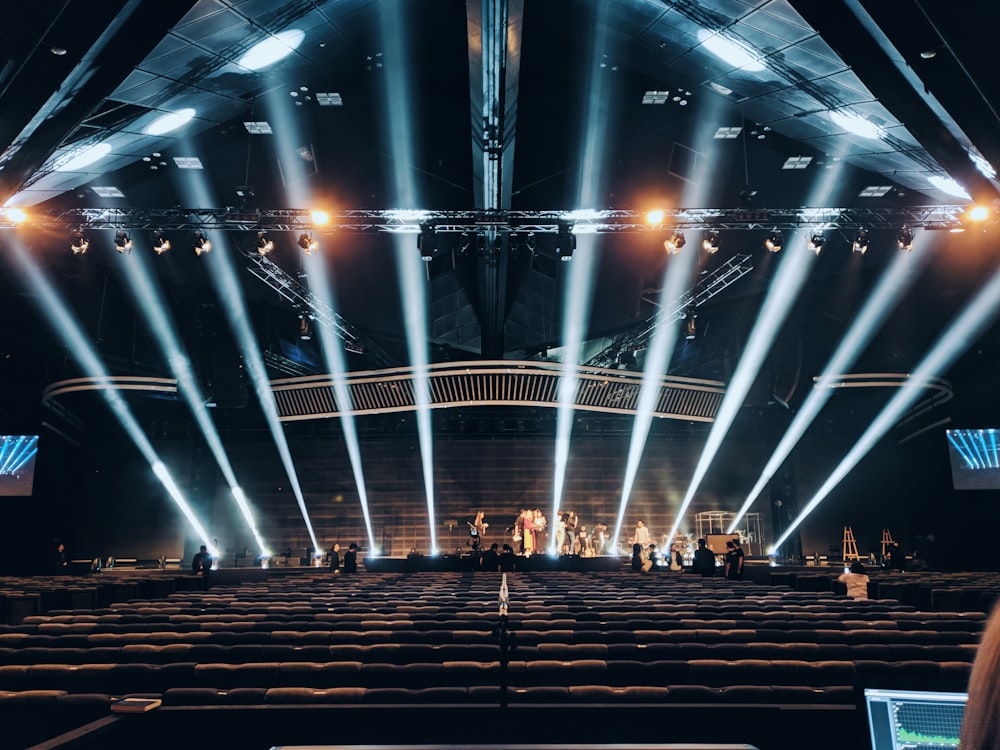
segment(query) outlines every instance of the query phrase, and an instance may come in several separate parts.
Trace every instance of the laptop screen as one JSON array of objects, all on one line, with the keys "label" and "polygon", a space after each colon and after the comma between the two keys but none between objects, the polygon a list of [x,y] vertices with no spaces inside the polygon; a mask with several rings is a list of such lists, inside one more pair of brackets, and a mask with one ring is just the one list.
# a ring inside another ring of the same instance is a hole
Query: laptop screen
[{"label": "laptop screen", "polygon": [[932,750],[938,748],[957,748],[968,693],[958,693],[912,690],[865,689],[864,692],[872,750],[898,750],[911,749]]}]

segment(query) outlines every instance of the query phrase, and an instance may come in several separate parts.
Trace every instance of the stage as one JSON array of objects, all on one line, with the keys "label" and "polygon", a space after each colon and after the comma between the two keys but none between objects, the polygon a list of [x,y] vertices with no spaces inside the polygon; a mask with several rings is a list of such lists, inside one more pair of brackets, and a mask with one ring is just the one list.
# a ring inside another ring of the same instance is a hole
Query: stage
[{"label": "stage", "polygon": [[[435,556],[411,555],[407,557],[367,557],[362,560],[365,570],[376,572],[421,572],[428,571],[471,572],[482,569],[477,566],[478,560],[471,556],[443,555]],[[601,556],[585,557],[564,555],[558,557],[543,554],[539,555],[515,556],[515,571],[556,571],[601,572],[627,570],[630,563],[628,558],[613,556]]]}]

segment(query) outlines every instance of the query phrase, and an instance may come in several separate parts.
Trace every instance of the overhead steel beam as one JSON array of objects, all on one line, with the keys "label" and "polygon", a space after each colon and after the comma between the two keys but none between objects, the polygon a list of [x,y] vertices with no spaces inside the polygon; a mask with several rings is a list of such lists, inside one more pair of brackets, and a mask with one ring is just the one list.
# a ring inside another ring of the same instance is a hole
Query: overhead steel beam
[{"label": "overhead steel beam", "polygon": [[247,270],[286,300],[298,314],[307,316],[315,322],[328,328],[341,340],[346,351],[354,353],[367,355],[375,367],[389,367],[395,365],[381,347],[369,340],[342,317],[319,299],[299,281],[263,256],[253,251],[243,253],[248,261]]},{"label": "overhead steel beam", "polygon": [[[980,40],[993,38],[993,31],[1000,16],[1000,9],[993,3],[976,4],[974,17],[957,13],[950,5],[913,0],[894,2],[883,0],[849,0],[849,7],[867,26],[877,28],[873,35],[894,57],[898,69],[909,79],[911,88],[931,106],[943,112],[951,127],[957,128],[992,166],[1000,165],[1000,104],[993,95],[993,77],[992,52]],[[976,24],[980,31],[970,33],[972,24]]]},{"label": "overhead steel beam", "polygon": [[[42,38],[22,68],[4,88],[0,104],[4,113],[0,144],[0,206],[21,189],[34,173],[55,151],[118,86],[195,4],[195,0],[104,2],[71,0],[62,7],[57,21],[70,24],[75,15],[86,14],[86,22],[80,20],[75,29],[95,29],[94,18],[98,19],[97,34],[93,40],[83,37],[82,48],[77,51],[74,27],[65,30],[68,39],[65,45],[79,55],[79,61],[67,71],[45,74],[55,84],[50,88],[35,78],[33,72],[42,66],[32,59],[45,55],[53,56]],[[53,91],[41,103],[37,99],[39,91]],[[21,94],[24,86],[35,89],[33,94]]]},{"label": "overhead steel beam", "polygon": [[669,229],[686,231],[709,230],[803,229],[836,230],[859,228],[871,230],[897,230],[903,227],[946,230],[964,227],[967,205],[937,205],[910,207],[858,208],[816,207],[742,210],[729,208],[674,209],[666,211],[662,224],[650,225],[641,211],[620,209],[580,212],[556,210],[486,210],[401,212],[397,210],[352,210],[332,213],[329,226],[315,226],[307,209],[267,209],[238,213],[222,208],[128,209],[88,208],[54,209],[30,216],[27,224],[17,224],[0,213],[0,229],[28,228],[105,229],[184,231],[296,231],[418,234],[422,225],[432,225],[437,233],[526,233],[553,234],[570,225],[576,233],[663,232]]},{"label": "overhead steel beam", "polygon": [[[520,58],[520,33],[523,14],[523,0],[467,0],[467,30],[469,55],[471,122],[475,207],[483,211],[501,211],[510,207],[516,123]],[[483,228],[487,251],[477,258],[477,278],[480,302],[479,308],[482,354],[487,357],[502,357],[504,349],[503,335],[506,313],[509,248],[509,237],[497,235],[496,229]]]},{"label": "overhead steel beam", "polygon": [[890,111],[897,120],[903,123],[924,149],[960,184],[976,199],[987,202],[1000,198],[1000,191],[976,169],[964,147],[894,62],[900,54],[881,33],[865,9],[858,2],[813,2],[809,0],[790,0],[792,6],[805,19],[854,71],[877,100]]},{"label": "overhead steel beam", "polygon": [[659,310],[640,324],[632,326],[616,335],[610,344],[587,361],[587,366],[611,368],[617,366],[621,354],[645,349],[654,332],[659,326],[682,320],[688,311],[700,306],[748,274],[753,270],[752,256],[745,254],[740,254],[729,259],[711,273],[702,277],[694,287],[686,291],[668,307]]}]

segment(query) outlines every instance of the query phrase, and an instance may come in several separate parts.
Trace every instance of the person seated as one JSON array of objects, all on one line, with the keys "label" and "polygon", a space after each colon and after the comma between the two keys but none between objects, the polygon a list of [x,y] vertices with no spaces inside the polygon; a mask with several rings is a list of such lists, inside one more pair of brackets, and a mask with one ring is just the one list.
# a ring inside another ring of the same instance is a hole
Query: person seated
[{"label": "person seated", "polygon": [[211,555],[208,553],[206,545],[201,545],[199,552],[195,554],[192,560],[192,574],[205,577],[210,573],[212,562]]},{"label": "person seated", "polygon": [[837,580],[847,586],[847,595],[856,601],[864,601],[868,600],[868,587],[870,579],[866,572],[865,566],[859,561],[854,561],[851,566],[849,572],[841,574]]},{"label": "person seated", "polygon": [[499,569],[500,560],[499,545],[493,542],[488,549],[483,552],[479,562],[479,570],[494,572]]},{"label": "person seated", "polygon": [[352,574],[357,572],[357,565],[358,545],[352,542],[349,546],[347,552],[344,556],[343,573],[346,574]]},{"label": "person seated", "polygon": [[642,546],[638,543],[634,543],[632,547],[631,567],[634,572],[642,572],[644,563]]},{"label": "person seated", "polygon": [[503,572],[511,572],[515,570],[517,559],[511,546],[507,544],[504,544],[498,559],[499,570]]}]

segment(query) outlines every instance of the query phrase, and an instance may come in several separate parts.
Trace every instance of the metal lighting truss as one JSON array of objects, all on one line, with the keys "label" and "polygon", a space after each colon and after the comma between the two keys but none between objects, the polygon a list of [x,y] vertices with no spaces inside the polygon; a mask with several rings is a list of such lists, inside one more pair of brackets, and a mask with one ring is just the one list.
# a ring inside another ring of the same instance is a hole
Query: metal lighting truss
[{"label": "metal lighting truss", "polygon": [[243,254],[250,262],[247,267],[248,271],[289,302],[301,315],[308,315],[311,319],[333,331],[342,341],[346,351],[360,354],[365,353],[373,357],[379,366],[388,367],[393,364],[383,350],[372,342],[368,340],[342,317],[322,302],[296,279],[265,257],[253,251],[248,251]]},{"label": "metal lighting truss", "polygon": [[[940,205],[913,207],[863,208],[728,209],[714,208],[665,210],[661,224],[649,225],[643,213],[631,210],[538,211],[494,210],[433,211],[387,209],[332,212],[328,225],[315,225],[308,209],[262,209],[244,212],[225,208],[201,209],[182,208],[148,209],[75,208],[50,210],[30,217],[28,226],[146,230],[317,231],[419,233],[421,225],[432,225],[437,232],[514,232],[555,233],[569,225],[577,233],[641,232],[674,230],[827,229],[863,228],[868,229],[946,229],[959,227],[967,205]],[[19,226],[0,212],[0,229]]]},{"label": "metal lighting truss", "polygon": [[715,270],[701,278],[693,288],[687,290],[669,306],[664,307],[641,323],[617,334],[609,345],[586,362],[588,366],[612,368],[617,365],[619,356],[624,352],[643,350],[658,326],[683,319],[688,311],[701,305],[751,272],[753,268],[751,256],[746,254],[739,254],[729,259]]}]

